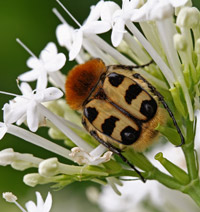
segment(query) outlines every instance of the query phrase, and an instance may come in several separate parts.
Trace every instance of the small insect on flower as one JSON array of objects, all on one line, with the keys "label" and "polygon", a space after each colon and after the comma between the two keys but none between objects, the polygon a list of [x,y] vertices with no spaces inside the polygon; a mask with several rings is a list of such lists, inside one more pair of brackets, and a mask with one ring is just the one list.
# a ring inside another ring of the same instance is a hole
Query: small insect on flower
[{"label": "small insect on flower", "polygon": [[76,66],[69,72],[66,83],[66,100],[72,109],[82,111],[82,124],[91,135],[102,144],[118,155],[135,170],[138,172],[133,165],[129,163],[121,153],[121,151],[127,148],[132,148],[136,151],[141,152],[151,145],[157,136],[159,132],[154,129],[159,125],[157,124],[165,124],[167,120],[167,110],[175,126],[181,137],[181,145],[185,142],[182,134],[171,111],[165,101],[162,95],[145,79],[139,74],[134,71],[134,68],[140,68],[146,66],[132,66],[116,65],[106,66],[101,59],[92,59],[84,64]]}]

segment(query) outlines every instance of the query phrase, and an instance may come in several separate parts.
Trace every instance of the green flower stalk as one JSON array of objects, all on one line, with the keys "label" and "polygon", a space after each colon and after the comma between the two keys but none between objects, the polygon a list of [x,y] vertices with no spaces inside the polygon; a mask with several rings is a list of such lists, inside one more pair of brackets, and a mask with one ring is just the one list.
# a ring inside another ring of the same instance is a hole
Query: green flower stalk
[{"label": "green flower stalk", "polygon": [[[111,1],[101,1],[91,8],[90,14],[82,26],[61,2],[57,0],[59,4],[75,22],[79,28],[75,29],[68,24],[66,20],[68,16],[64,17],[54,7],[53,12],[61,22],[56,31],[58,43],[69,51],[69,61],[75,60],[79,65],[93,58],[99,58],[104,61],[107,66],[118,64],[129,66],[137,65],[139,69],[133,70],[138,73],[161,94],[156,97],[160,101],[162,96],[173,114],[174,120],[169,117],[165,124],[160,123],[154,129],[157,141],[164,140],[182,149],[185,159],[187,170],[164,157],[162,152],[158,151],[154,155],[156,160],[165,168],[168,173],[161,171],[148,156],[148,152],[139,153],[132,148],[125,148],[117,155],[112,153],[119,153],[118,147],[108,149],[103,145],[98,143],[83,127],[81,123],[81,112],[71,110],[63,98],[61,90],[65,93],[65,76],[59,71],[64,66],[66,59],[64,53],[58,53],[55,44],[49,43],[38,57],[18,39],[19,43],[26,49],[31,56],[26,63],[32,70],[20,75],[18,80],[23,81],[19,86],[22,96],[3,92],[2,93],[14,96],[13,100],[3,106],[4,122],[0,122],[0,138],[9,133],[57,154],[66,159],[66,164],[61,162],[56,158],[41,159],[29,154],[23,154],[15,152],[11,149],[7,149],[0,152],[0,162],[2,166],[11,165],[14,169],[23,170],[33,167],[38,171],[24,175],[24,182],[31,187],[40,184],[54,183],[54,188],[61,188],[75,181],[90,181],[104,185],[109,184],[120,195],[116,185],[122,185],[121,181],[124,177],[143,178],[148,181],[156,181],[171,189],[177,190],[190,196],[200,208],[200,182],[198,156],[194,147],[194,143],[196,132],[196,111],[200,109],[200,12],[186,0],[175,1],[148,0],[144,2],[131,0],[122,0],[122,7]],[[47,127],[52,141],[42,138],[35,133],[38,128],[43,126]],[[99,35],[111,31],[111,44],[102,39]],[[54,139],[64,140],[65,148],[53,142]],[[33,91],[27,82],[38,80]],[[20,125],[24,122],[30,130],[27,130],[14,124]],[[141,170],[129,169],[133,165]],[[53,86],[47,89],[48,80]],[[136,23],[140,25],[140,30],[136,27]],[[149,151],[154,152],[154,145]],[[164,112],[166,107],[160,105]],[[148,66],[142,66],[152,61]],[[184,137],[185,143],[180,135]]]}]

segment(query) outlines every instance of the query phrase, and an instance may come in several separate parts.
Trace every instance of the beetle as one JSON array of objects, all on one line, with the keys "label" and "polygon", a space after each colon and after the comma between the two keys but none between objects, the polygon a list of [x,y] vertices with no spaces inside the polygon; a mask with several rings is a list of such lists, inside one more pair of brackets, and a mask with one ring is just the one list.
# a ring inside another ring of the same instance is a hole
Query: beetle
[{"label": "beetle", "polygon": [[136,66],[114,65],[106,66],[101,59],[91,59],[85,63],[74,67],[68,74],[65,86],[66,90],[66,101],[72,109],[82,111],[82,123],[85,128],[94,138],[113,152],[117,154],[130,166],[138,173],[143,181],[145,181],[140,172],[120,153],[127,148],[132,148],[136,151],[141,152],[151,145],[158,136],[159,132],[154,129],[159,125],[157,124],[165,124],[167,120],[167,111],[172,120],[181,138],[181,145],[184,144],[184,138],[173,114],[161,94],[144,78],[140,74],[136,73],[134,69],[144,67],[151,63],[141,66]]}]

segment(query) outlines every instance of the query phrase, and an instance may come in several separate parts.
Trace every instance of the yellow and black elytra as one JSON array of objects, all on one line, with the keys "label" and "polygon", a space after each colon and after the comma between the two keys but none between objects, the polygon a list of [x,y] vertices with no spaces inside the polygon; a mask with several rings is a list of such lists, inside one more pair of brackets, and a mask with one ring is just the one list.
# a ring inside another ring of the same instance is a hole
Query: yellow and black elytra
[{"label": "yellow and black elytra", "polygon": [[[184,138],[180,130],[172,113],[161,94],[145,79],[139,74],[134,71],[134,68],[140,68],[150,64],[142,66],[134,66],[112,65],[106,67],[102,60],[98,59],[93,59],[81,65],[76,66],[69,72],[66,83],[66,99],[71,108],[76,110],[80,110],[83,112],[82,121],[83,125],[94,138],[109,149],[120,156],[122,159],[138,173],[143,181],[145,180],[140,173],[121,153],[122,150],[126,148],[132,148],[136,151],[142,152],[153,143],[159,132],[154,129],[160,124],[165,124],[167,120],[167,111],[171,118],[181,138],[181,146],[184,142]],[[165,108],[160,107],[161,103]]]}]

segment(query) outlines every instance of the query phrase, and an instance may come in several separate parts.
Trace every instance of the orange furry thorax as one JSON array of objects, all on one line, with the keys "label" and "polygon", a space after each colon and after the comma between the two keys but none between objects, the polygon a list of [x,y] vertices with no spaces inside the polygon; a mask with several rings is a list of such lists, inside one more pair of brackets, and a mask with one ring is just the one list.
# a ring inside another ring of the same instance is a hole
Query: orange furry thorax
[{"label": "orange furry thorax", "polygon": [[81,108],[83,103],[87,99],[90,94],[92,89],[98,82],[101,75],[106,72],[106,67],[104,63],[101,60],[97,59],[93,59],[83,64],[75,66],[68,74],[65,86],[66,94],[66,100],[69,105],[72,109],[77,110]]}]

